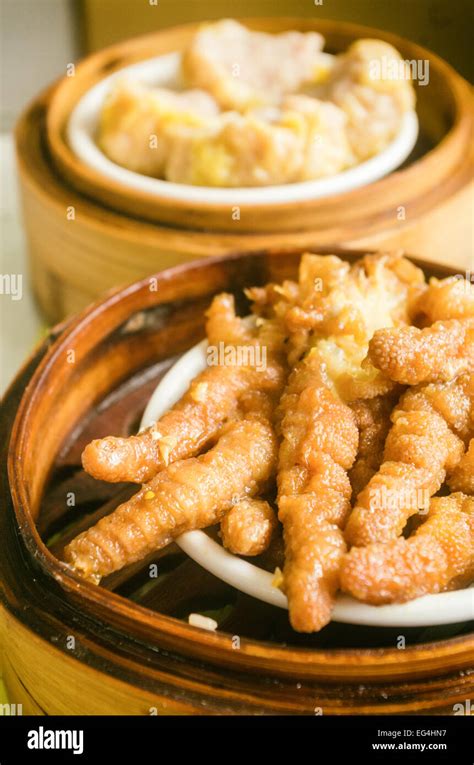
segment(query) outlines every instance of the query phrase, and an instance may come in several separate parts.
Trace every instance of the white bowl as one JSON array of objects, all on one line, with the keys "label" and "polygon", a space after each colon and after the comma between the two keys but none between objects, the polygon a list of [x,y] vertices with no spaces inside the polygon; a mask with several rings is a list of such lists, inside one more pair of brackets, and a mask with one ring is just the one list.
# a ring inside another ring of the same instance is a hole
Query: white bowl
[{"label": "white bowl", "polygon": [[[466,621],[474,618],[474,588],[429,595],[398,605],[372,606],[362,603],[347,595],[338,594],[332,620],[339,622],[375,626],[413,627],[446,624]],[[273,574],[227,551],[204,532],[198,530],[185,533],[174,540],[185,552],[205,569],[237,589],[260,600],[282,608],[287,608],[287,597],[277,588],[272,585]],[[148,427],[159,418],[184,394],[193,378],[206,368],[207,339],[192,348],[180,358],[160,381],[148,403],[140,425],[141,429]]]},{"label": "white bowl", "polygon": [[174,183],[149,177],[126,169],[110,160],[97,145],[95,140],[102,106],[114,79],[125,76],[144,84],[179,89],[180,53],[173,53],[157,57],[123,68],[102,80],[86,92],[72,111],[67,126],[67,137],[70,147],[81,161],[104,176],[134,190],[185,202],[208,204],[250,205],[267,204],[283,204],[317,199],[349,191],[376,181],[398,168],[414,148],[418,134],[418,121],[415,111],[408,112],[404,115],[400,132],[396,138],[378,155],[350,169],[330,177],[318,180],[256,188],[213,188]]}]

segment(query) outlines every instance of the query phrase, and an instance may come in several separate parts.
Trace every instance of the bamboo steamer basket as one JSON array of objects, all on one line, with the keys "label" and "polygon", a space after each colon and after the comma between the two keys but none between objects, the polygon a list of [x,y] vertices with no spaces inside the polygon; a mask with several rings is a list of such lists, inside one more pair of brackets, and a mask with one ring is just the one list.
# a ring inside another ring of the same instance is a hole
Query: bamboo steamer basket
[{"label": "bamboo steamer basket", "polygon": [[[81,470],[80,454],[85,442],[101,435],[134,432],[151,391],[173,360],[203,336],[204,311],[213,293],[231,289],[241,301],[242,287],[295,276],[300,252],[265,252],[203,260],[165,271],[110,294],[77,317],[55,328],[18,374],[6,397],[0,424],[2,444],[0,538],[0,640],[3,677],[11,703],[22,703],[24,712],[34,714],[216,714],[342,714],[453,713],[453,704],[469,698],[473,691],[474,634],[470,623],[423,629],[366,628],[333,623],[314,636],[297,635],[288,627],[288,613],[243,595],[199,567],[174,545],[105,579],[101,588],[82,581],[59,561],[64,544],[132,493],[133,487],[94,481]],[[186,620],[189,612],[215,609],[228,606],[216,633],[191,627]],[[149,562],[156,562],[163,579],[149,580]],[[426,273],[444,277],[450,271],[430,264]],[[402,634],[407,641],[404,651],[396,647]],[[350,260],[362,253],[340,252]]]},{"label": "bamboo steamer basket", "polygon": [[109,288],[141,278],[152,272],[197,258],[266,248],[323,247],[334,245],[354,247],[394,247],[417,253],[427,252],[434,261],[450,263],[455,252],[457,268],[470,268],[472,261],[472,157],[471,136],[473,119],[470,86],[444,61],[417,45],[386,32],[339,22],[292,19],[256,19],[245,22],[255,28],[275,32],[287,29],[318,30],[326,37],[328,49],[335,52],[345,49],[351,41],[364,36],[376,36],[393,43],[407,59],[428,59],[430,67],[430,85],[417,88],[420,139],[412,156],[402,169],[364,188],[317,201],[276,207],[260,205],[241,210],[241,221],[233,221],[229,208],[216,205],[188,205],[149,197],[105,179],[78,161],[65,142],[64,129],[68,116],[80,96],[106,74],[153,55],[181,49],[198,25],[192,25],[166,30],[115,45],[89,57],[76,66],[75,77],[67,77],[39,96],[21,118],[16,133],[20,186],[29,247],[33,288],[47,319],[53,323],[78,310]]}]

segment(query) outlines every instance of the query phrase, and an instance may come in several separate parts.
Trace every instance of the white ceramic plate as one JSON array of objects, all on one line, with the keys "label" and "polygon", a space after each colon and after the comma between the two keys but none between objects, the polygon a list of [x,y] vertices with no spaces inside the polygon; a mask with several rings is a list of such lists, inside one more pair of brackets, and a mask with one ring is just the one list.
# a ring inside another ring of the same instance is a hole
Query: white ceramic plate
[{"label": "white ceramic plate", "polygon": [[[474,618],[474,588],[430,595],[399,605],[373,606],[366,605],[347,595],[338,595],[332,619],[338,622],[376,626],[412,627],[447,624],[466,621]],[[287,609],[287,598],[278,588],[272,587],[273,574],[227,551],[203,531],[190,531],[175,540],[185,552],[205,569],[237,589],[263,601]],[[192,379],[206,367],[206,355],[207,341],[205,340],[192,348],[177,361],[162,379],[149,400],[141,422],[141,429],[148,427],[168,410],[186,391]]]},{"label": "white ceramic plate", "polygon": [[400,166],[414,148],[418,134],[418,121],[415,111],[410,111],[404,115],[400,133],[386,149],[375,157],[348,170],[328,178],[291,184],[256,188],[213,188],[174,183],[149,177],[126,169],[111,161],[98,147],[95,140],[102,105],[114,79],[126,77],[148,85],[179,89],[180,53],[173,53],[146,60],[124,68],[105,78],[85,93],[72,112],[67,125],[67,138],[70,146],[79,159],[104,176],[132,189],[163,197],[192,203],[241,205],[280,204],[316,199],[352,190],[378,180]]}]

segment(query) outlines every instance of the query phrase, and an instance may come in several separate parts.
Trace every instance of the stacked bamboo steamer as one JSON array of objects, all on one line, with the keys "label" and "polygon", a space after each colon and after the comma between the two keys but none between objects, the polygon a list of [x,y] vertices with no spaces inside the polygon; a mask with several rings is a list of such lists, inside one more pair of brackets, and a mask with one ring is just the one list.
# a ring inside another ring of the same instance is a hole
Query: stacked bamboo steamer
[{"label": "stacked bamboo steamer", "polygon": [[84,93],[105,76],[138,61],[183,49],[198,27],[194,23],[122,42],[88,57],[76,66],[73,77],[65,77],[37,98],[20,119],[16,133],[18,164],[33,287],[40,307],[49,321],[56,322],[80,309],[112,287],[134,281],[156,271],[197,258],[251,250],[341,246],[399,248],[460,269],[472,267],[472,105],[469,85],[443,60],[418,45],[383,31],[340,22],[274,18],[244,21],[249,27],[273,33],[291,29],[319,31],[325,38],[328,52],[339,53],[360,37],[377,37],[394,45],[405,59],[429,61],[430,85],[416,88],[420,136],[415,152],[403,168],[366,187],[324,199],[281,205],[257,205],[241,210],[239,221],[234,220],[229,205],[192,205],[132,191],[88,168],[74,155],[65,138],[65,128],[72,110]]}]

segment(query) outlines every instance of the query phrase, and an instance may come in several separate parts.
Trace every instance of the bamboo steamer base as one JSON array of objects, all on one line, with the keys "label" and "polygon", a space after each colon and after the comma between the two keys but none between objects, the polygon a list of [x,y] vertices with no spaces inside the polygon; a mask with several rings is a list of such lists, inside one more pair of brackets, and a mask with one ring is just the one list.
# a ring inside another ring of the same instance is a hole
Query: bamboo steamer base
[{"label": "bamboo steamer base", "polygon": [[[86,666],[67,651],[37,636],[0,608],[0,620],[2,628],[8,631],[8,638],[11,649],[3,658],[2,673],[10,704],[21,704],[24,715],[107,715],[252,714],[270,713],[274,714],[377,715],[417,714],[430,715],[452,715],[454,704],[463,703],[472,696],[472,683],[463,672],[451,672],[439,679],[368,687],[363,683],[351,686],[312,684],[305,708],[297,703],[278,705],[275,701],[252,705],[238,694],[210,692],[194,699],[181,700],[172,696],[170,686],[162,694],[130,682],[126,682],[110,674],[113,657],[105,672]],[[286,689],[294,694],[297,683],[293,682]],[[285,684],[274,681],[281,693]]]},{"label": "bamboo steamer base", "polygon": [[20,187],[29,252],[33,288],[40,307],[47,320],[53,324],[76,312],[111,288],[129,283],[157,271],[201,257],[213,257],[239,251],[244,252],[266,249],[311,249],[330,246],[401,248],[420,256],[462,270],[474,268],[472,216],[473,188],[469,155],[467,151],[464,165],[452,178],[406,206],[404,220],[400,220],[399,207],[404,205],[403,188],[393,208],[383,215],[366,216],[362,208],[359,219],[346,226],[342,208],[339,223],[331,227],[275,233],[240,233],[238,220],[233,233],[179,229],[141,220],[103,206],[76,191],[61,178],[51,163],[45,139],[47,110],[55,88],[41,94],[19,121],[16,134]]},{"label": "bamboo steamer base", "polygon": [[[290,629],[286,612],[243,595],[199,567],[174,545],[105,579],[101,588],[83,582],[60,563],[63,545],[134,492],[134,487],[96,482],[81,471],[81,448],[95,436],[135,432],[145,405],[158,380],[181,353],[203,335],[203,312],[214,292],[229,289],[242,298],[241,287],[294,276],[300,253],[274,253],[206,260],[158,275],[156,292],[147,279],[110,296],[64,326],[54,330],[21,371],[6,396],[0,419],[2,513],[0,518],[0,667],[11,703],[23,704],[25,713],[38,714],[398,714],[452,714],[454,704],[463,702],[474,692],[474,634],[469,623],[421,629],[369,628],[332,623],[316,635],[299,635]],[[216,634],[188,626],[189,615],[226,607]],[[164,577],[150,584],[148,566],[153,560]],[[428,274],[443,276],[449,272],[431,265]],[[72,494],[76,505],[68,507],[64,498]],[[403,634],[407,647],[396,648]]]}]

